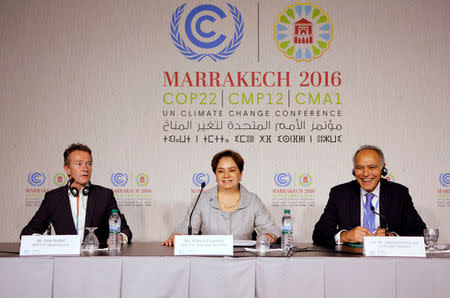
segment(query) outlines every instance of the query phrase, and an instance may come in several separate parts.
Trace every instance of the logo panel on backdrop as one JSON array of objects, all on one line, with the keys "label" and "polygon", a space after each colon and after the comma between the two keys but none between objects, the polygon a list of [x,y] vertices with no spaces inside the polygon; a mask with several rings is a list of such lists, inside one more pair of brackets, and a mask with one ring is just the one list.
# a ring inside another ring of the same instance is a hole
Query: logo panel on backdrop
[{"label": "logo panel on backdrop", "polygon": [[306,172],[295,172],[297,171],[292,169],[289,171],[282,172],[274,174],[274,186],[272,189],[272,207],[288,208],[305,207],[315,207],[315,190],[312,184],[312,175]]},{"label": "logo panel on backdrop", "polygon": [[440,183],[442,187],[438,188],[437,189],[437,193],[436,195],[438,207],[445,208],[446,208],[450,207],[450,173],[447,171],[443,172],[439,175],[439,183]]},{"label": "logo panel on backdrop", "polygon": [[112,189],[118,205],[118,207],[150,207],[152,204],[152,197],[153,191],[151,187],[151,178],[147,171],[142,170],[120,168],[111,171],[110,181],[112,186]]}]

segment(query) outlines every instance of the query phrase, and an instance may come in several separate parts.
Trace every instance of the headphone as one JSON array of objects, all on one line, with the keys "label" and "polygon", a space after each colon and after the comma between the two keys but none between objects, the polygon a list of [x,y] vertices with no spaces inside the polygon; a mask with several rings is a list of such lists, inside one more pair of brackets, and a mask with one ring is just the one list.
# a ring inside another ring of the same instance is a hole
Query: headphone
[{"label": "headphone", "polygon": [[[71,178],[68,183],[68,186],[71,193],[74,197],[77,197],[79,194],[79,192],[77,188],[73,187],[71,187],[72,183],[74,182],[74,178]],[[90,181],[89,181],[86,186],[82,189],[82,193],[85,197],[86,196],[89,194],[90,188]]]},{"label": "headphone", "polygon": [[[381,176],[385,177],[388,173],[388,169],[385,167],[384,166],[381,170]],[[353,168],[352,173],[352,175],[355,176],[355,171]]]}]

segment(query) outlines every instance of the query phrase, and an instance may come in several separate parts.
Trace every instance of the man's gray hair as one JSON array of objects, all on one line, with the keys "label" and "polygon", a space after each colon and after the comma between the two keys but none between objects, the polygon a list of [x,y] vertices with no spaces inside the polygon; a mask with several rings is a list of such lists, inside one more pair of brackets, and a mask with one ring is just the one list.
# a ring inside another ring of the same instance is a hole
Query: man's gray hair
[{"label": "man's gray hair", "polygon": [[380,160],[380,166],[383,167],[385,163],[385,160],[384,155],[381,149],[376,146],[370,145],[363,145],[356,151],[353,157],[353,165],[355,166],[357,154],[363,150],[372,150],[376,152]]}]

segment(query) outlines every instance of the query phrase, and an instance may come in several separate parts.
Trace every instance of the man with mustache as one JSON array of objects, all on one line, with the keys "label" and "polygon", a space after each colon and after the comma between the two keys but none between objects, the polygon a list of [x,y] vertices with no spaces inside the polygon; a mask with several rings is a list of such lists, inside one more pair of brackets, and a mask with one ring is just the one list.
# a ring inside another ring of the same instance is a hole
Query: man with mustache
[{"label": "man with mustache", "polygon": [[[383,236],[387,235],[412,236],[418,236],[423,235],[423,230],[427,227],[413,205],[412,199],[406,187],[381,178],[387,174],[386,166],[383,152],[377,146],[366,145],[359,148],[355,153],[353,159],[354,166],[353,173],[356,179],[350,182],[333,187],[330,192],[329,199],[322,215],[316,224],[313,233],[313,240],[315,244],[333,245],[337,244],[363,242],[365,236]],[[389,230],[386,234],[387,223]],[[376,213],[382,214],[381,218]]]}]

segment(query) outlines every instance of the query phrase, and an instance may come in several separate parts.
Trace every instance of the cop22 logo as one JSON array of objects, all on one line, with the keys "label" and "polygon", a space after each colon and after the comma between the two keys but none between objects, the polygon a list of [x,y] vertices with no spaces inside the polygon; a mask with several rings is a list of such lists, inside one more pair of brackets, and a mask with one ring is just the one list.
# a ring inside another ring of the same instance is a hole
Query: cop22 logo
[{"label": "cop22 logo", "polygon": [[321,7],[308,3],[296,3],[293,5],[286,7],[284,11],[278,15],[277,21],[274,26],[274,38],[278,48],[285,56],[298,62],[303,61],[309,62],[320,57],[328,50],[333,37],[333,26],[327,13]]},{"label": "cop22 logo", "polygon": [[304,187],[306,187],[310,186],[312,182],[312,178],[310,174],[306,173],[302,173],[299,177],[299,184]]},{"label": "cop22 logo", "polygon": [[[242,39],[244,26],[241,14],[237,8],[231,4],[227,3],[230,13],[234,21],[234,33],[228,44],[216,52],[210,53],[211,50],[217,48],[225,42],[227,38],[224,34],[219,34],[212,30],[205,32],[205,28],[214,23],[227,18],[227,16],[223,10],[217,6],[209,4],[205,4],[194,7],[187,15],[184,25],[184,32],[191,45],[190,47],[181,36],[180,29],[181,18],[184,12],[187,2],[176,8],[172,16],[170,27],[170,34],[175,46],[187,59],[201,61],[207,57],[211,59],[215,62],[226,59],[233,54],[240,44]],[[213,39],[216,35],[220,35],[214,39]],[[215,17],[219,16],[220,20]]]},{"label": "cop22 logo", "polygon": [[59,187],[65,185],[67,183],[68,179],[67,175],[63,173],[56,173],[53,177],[53,181],[55,186]]},{"label": "cop22 logo", "polygon": [[135,180],[137,185],[141,187],[147,186],[149,182],[149,178],[147,174],[145,173],[139,173],[136,177],[136,179]]}]

